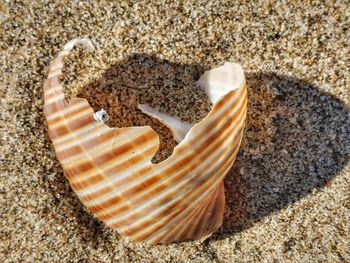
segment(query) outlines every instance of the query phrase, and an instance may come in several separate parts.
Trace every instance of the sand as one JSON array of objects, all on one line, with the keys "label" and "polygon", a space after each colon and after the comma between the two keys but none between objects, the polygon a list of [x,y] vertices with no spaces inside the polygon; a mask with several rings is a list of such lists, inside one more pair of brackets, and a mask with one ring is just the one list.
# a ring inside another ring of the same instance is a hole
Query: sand
[{"label": "sand", "polygon": [[[314,1],[269,2],[265,4],[240,3],[216,1],[139,1],[135,4],[127,1],[93,1],[89,3],[81,1],[5,1],[0,3],[0,95],[1,103],[0,126],[0,262],[350,262],[350,204],[349,200],[350,178],[350,112],[349,1],[341,1],[331,4]],[[78,46],[67,59],[64,81],[65,89],[70,98],[86,97],[96,110],[106,107],[111,117],[109,126],[151,125],[159,134],[162,142],[160,150],[153,161],[159,161],[170,155],[175,144],[168,129],[155,120],[146,116],[136,109],[136,102],[147,102],[158,109],[187,121],[196,122],[206,115],[211,106],[204,94],[196,87],[195,82],[204,71],[228,61],[240,63],[245,71],[249,88],[249,105],[247,126],[244,141],[235,164],[225,179],[227,204],[222,227],[204,242],[195,241],[155,246],[132,242],[107,227],[88,212],[71,189],[55,156],[52,144],[49,140],[42,110],[43,100],[42,84],[47,75],[47,66],[66,42],[73,38],[88,36],[97,48],[92,54]]]}]

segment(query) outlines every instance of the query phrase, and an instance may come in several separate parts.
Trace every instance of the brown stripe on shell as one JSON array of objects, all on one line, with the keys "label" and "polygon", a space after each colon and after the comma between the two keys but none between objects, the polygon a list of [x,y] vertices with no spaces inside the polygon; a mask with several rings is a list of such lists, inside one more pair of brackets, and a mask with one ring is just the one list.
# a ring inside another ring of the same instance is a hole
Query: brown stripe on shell
[{"label": "brown stripe on shell", "polygon": [[214,189],[201,204],[199,204],[196,208],[192,210],[186,215],[186,219],[192,224],[183,224],[181,223],[176,225],[172,225],[163,235],[155,235],[151,232],[147,235],[140,236],[139,239],[144,239],[148,238],[152,236],[152,242],[158,242],[162,240],[164,241],[161,243],[167,243],[166,240],[170,239],[176,241],[181,237],[181,239],[186,239],[186,236],[190,235],[198,228],[198,224],[204,221],[202,216],[200,215],[206,212],[208,208],[208,204],[217,200],[212,200],[216,193],[217,189]]},{"label": "brown stripe on shell", "polygon": [[[80,114],[90,108],[91,107],[87,104],[82,104],[79,108],[73,109],[68,112],[65,114],[63,114],[63,113],[54,118],[52,118],[48,119],[48,124],[54,124],[60,122],[65,119],[68,115],[69,113],[69,116],[72,116]],[[71,106],[73,105],[69,105]],[[71,108],[73,107],[69,107]]]},{"label": "brown stripe on shell", "polygon": [[[116,145],[115,149],[112,146],[110,151],[103,152],[96,156],[89,155],[91,159],[69,168],[72,172],[67,171],[68,177],[73,177],[73,176],[87,171],[97,166],[102,165],[106,162],[111,161],[118,158],[118,156],[124,154],[132,152],[136,148],[144,144],[149,140],[153,139],[155,134],[151,131],[141,135],[137,137],[132,141],[130,141],[122,145]],[[75,188],[78,189],[80,188]]]},{"label": "brown stripe on shell", "polygon": [[98,123],[94,123],[87,125],[78,129],[75,129],[74,132],[69,133],[62,136],[54,139],[53,141],[56,148],[60,151],[64,149],[66,149],[75,145],[79,144],[79,141],[76,140],[77,136],[83,140],[84,141],[90,140],[94,140],[96,137],[96,133],[104,133],[108,130],[114,130],[112,129],[108,129],[104,128],[102,124]]},{"label": "brown stripe on shell", "polygon": [[[79,197],[83,202],[87,202],[97,198],[113,191],[114,189],[114,187],[107,186],[106,188],[103,188],[97,191],[83,196],[79,196]],[[140,176],[148,172],[154,168],[151,166],[147,166],[142,169],[134,173],[139,175],[141,175]],[[118,169],[120,167],[118,166],[110,168],[112,171],[110,173],[108,177],[114,176],[116,172],[114,169]],[[118,184],[124,183],[129,180],[125,179],[124,180],[118,181],[114,184],[112,185],[115,186]],[[154,153],[156,149],[153,147],[154,148],[150,148],[149,151]],[[107,170],[105,172],[108,176],[109,171]],[[148,155],[147,153],[146,157]]]},{"label": "brown stripe on shell", "polygon": [[60,101],[60,100],[54,103],[46,104],[44,106],[44,113],[47,118],[52,114],[53,114],[60,111],[65,108],[65,104],[64,101]]},{"label": "brown stripe on shell", "polygon": [[[108,179],[108,177],[117,176],[115,175],[124,169],[122,168],[126,169],[130,168],[135,165],[140,163],[147,156],[154,153],[156,149],[154,146],[153,146],[143,151],[133,155],[132,156],[131,158],[123,160],[123,162],[119,163],[118,163],[110,168],[106,169],[104,169],[104,174],[105,174]],[[100,182],[102,181],[94,177],[99,176],[99,174],[86,178],[87,179],[84,178],[79,181],[75,183],[72,182],[72,187],[76,185],[74,184],[87,182],[88,186],[93,180],[94,184]],[[127,182],[126,181],[130,179],[129,178],[125,178],[125,179],[118,180],[118,184],[122,184]],[[146,172],[150,169],[144,169],[144,168],[139,171],[142,171]],[[90,199],[85,199],[85,201],[92,200]],[[97,198],[97,196],[94,197]]]},{"label": "brown stripe on shell", "polygon": [[93,117],[93,112],[91,108],[90,111],[85,113],[83,116],[81,116],[78,118],[68,120],[68,122],[65,118],[65,122],[62,123],[58,126],[56,126],[50,129],[50,130],[58,136],[62,136],[66,134],[67,133],[62,131],[66,129],[64,128],[68,128],[69,132],[73,132],[75,130],[83,127],[93,123],[95,121]]},{"label": "brown stripe on shell", "polygon": [[[72,144],[72,146],[68,148],[66,148],[62,150],[57,151],[57,154],[67,156],[63,159],[59,159],[63,161],[64,161],[69,158],[70,161],[73,158],[77,155],[96,146],[97,146],[105,141],[107,141],[113,138],[118,133],[116,129],[111,129],[107,131],[100,134],[100,136],[95,136],[87,140],[85,140],[81,142],[77,140],[74,140],[76,144]],[[72,161],[68,164],[67,162],[66,166],[68,168],[72,168],[75,166],[76,160],[73,160],[73,163]],[[83,157],[82,160],[78,163],[80,164],[84,161]],[[79,149],[80,150],[75,150],[75,149]]]}]

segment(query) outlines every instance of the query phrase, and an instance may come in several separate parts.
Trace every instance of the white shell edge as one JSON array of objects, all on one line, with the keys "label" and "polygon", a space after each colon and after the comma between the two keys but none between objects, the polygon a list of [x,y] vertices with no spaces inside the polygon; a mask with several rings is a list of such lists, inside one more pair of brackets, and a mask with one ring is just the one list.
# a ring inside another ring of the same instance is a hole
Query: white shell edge
[{"label": "white shell edge", "polygon": [[205,72],[200,78],[197,83],[206,93],[210,100],[213,104],[218,101],[221,97],[230,91],[240,87],[245,80],[244,73],[242,68],[239,64],[226,62],[224,65]]},{"label": "white shell edge", "polygon": [[166,114],[162,113],[146,104],[138,104],[138,108],[145,114],[157,119],[165,125],[172,131],[173,135],[174,138],[177,143],[180,143],[184,138],[193,125],[185,122],[183,122],[176,118]]}]

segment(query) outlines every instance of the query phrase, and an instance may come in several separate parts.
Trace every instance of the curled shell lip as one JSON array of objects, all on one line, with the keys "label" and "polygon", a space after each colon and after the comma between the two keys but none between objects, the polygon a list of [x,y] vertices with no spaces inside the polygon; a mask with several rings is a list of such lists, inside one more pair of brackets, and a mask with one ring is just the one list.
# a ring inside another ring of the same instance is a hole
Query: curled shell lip
[{"label": "curled shell lip", "polygon": [[68,105],[64,99],[64,95],[59,79],[62,72],[64,58],[76,44],[82,44],[92,52],[93,47],[89,39],[74,39],[67,43],[56,59],[51,62],[48,79],[44,82],[44,95],[45,99],[44,112],[48,125],[50,137],[54,145],[57,157],[61,162],[64,172],[76,194],[92,213],[109,226],[116,229],[119,233],[136,241],[143,241],[153,244],[187,240],[204,239],[213,233],[222,223],[225,201],[223,180],[235,160],[243,133],[247,104],[247,94],[243,70],[238,64],[226,63],[222,66],[206,72],[201,76],[197,83],[207,94],[214,106],[203,120],[195,124],[184,123],[174,117],[162,113],[146,105],[138,105],[143,112],[159,120],[169,127],[178,143],[171,156],[158,164],[153,164],[151,160],[159,147],[159,137],[150,126],[119,128],[109,128],[104,122],[109,117],[105,111],[94,112],[85,99],[73,99]]}]

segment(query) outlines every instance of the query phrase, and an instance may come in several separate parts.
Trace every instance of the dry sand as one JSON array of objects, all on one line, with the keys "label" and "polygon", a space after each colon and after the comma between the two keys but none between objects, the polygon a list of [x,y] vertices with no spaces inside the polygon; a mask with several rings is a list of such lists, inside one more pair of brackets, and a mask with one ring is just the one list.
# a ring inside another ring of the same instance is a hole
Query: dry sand
[{"label": "dry sand", "polygon": [[[286,3],[271,1],[265,5],[216,1],[140,1],[136,4],[126,1],[93,1],[89,3],[82,1],[0,1],[0,68],[1,72],[0,93],[1,104],[0,125],[0,172],[0,262],[350,262],[349,245],[350,213],[349,191],[350,117],[349,1],[326,1],[334,4],[325,4],[320,1],[293,1]],[[77,47],[68,59],[64,81],[67,94],[87,98],[95,109],[106,108],[111,116],[110,126],[150,125],[160,134],[162,146],[154,161],[163,159],[170,154],[175,144],[169,131],[157,121],[146,116],[136,109],[137,101],[146,102],[163,111],[194,122],[204,117],[210,106],[206,98],[195,86],[195,81],[203,71],[228,61],[240,63],[246,72],[250,99],[246,135],[237,161],[225,180],[227,204],[223,226],[204,243],[191,241],[177,244],[153,246],[129,241],[104,225],[86,211],[64,177],[48,136],[42,111],[43,101],[42,85],[47,73],[47,65],[69,39],[88,36],[96,46],[95,52],[89,53]]]}]

